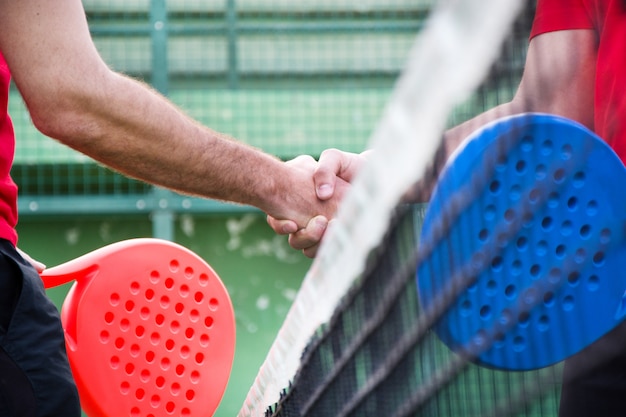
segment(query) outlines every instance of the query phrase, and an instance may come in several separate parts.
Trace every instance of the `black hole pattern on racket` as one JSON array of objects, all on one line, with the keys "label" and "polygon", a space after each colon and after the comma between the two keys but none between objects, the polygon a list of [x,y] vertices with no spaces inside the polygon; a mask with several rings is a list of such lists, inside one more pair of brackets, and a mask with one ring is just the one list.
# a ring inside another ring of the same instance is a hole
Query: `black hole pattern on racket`
[{"label": "black hole pattern on racket", "polygon": [[184,405],[197,399],[199,394],[193,387],[201,381],[202,373],[197,369],[208,362],[204,351],[210,344],[210,334],[215,324],[214,314],[219,308],[218,298],[205,296],[201,288],[207,286],[211,278],[205,273],[196,274],[192,267],[181,265],[178,260],[170,260],[166,274],[156,270],[150,271],[146,279],[138,278],[130,282],[126,293],[113,293],[109,295],[109,307],[102,319],[99,342],[104,345],[111,345],[114,352],[108,359],[108,365],[119,377],[119,392],[124,396],[135,397],[135,404],[129,411],[130,416],[180,415],[188,417],[191,413],[191,408]]},{"label": "black hole pattern on racket", "polygon": [[[526,135],[519,143],[524,156],[514,161],[498,160],[483,196],[481,228],[474,233],[478,248],[491,243],[511,249],[514,255],[507,257],[497,255],[487,261],[488,277],[480,278],[457,301],[462,316],[471,321],[474,316],[484,320],[498,320],[503,323],[510,319],[510,312],[473,298],[478,296],[495,297],[500,293],[512,303],[519,302],[529,305],[537,304],[539,308],[531,308],[515,317],[518,326],[505,334],[498,334],[496,348],[510,347],[517,352],[526,349],[527,342],[522,329],[532,324],[543,333],[551,329],[550,312],[558,307],[567,312],[576,308],[575,289],[581,285],[589,292],[597,291],[602,284],[600,270],[604,266],[606,253],[601,249],[588,253],[587,247],[609,244],[612,232],[609,227],[596,230],[595,226],[601,207],[595,199],[584,200],[581,196],[588,185],[585,173],[580,170],[568,171],[567,162],[573,159],[573,144],[565,143],[557,147],[551,139],[540,140]],[[581,265],[592,264],[596,273],[585,272],[586,276],[574,271],[566,271],[560,268],[549,268],[552,263],[569,263]],[[543,278],[558,290],[525,288],[520,286],[520,277],[527,277],[524,285],[529,286]],[[511,238],[498,232],[499,224],[521,224],[516,236]],[[516,209],[521,204],[535,205],[534,215],[525,215]],[[532,177],[530,188],[527,179],[529,175]],[[533,152],[536,146],[540,153]]]}]

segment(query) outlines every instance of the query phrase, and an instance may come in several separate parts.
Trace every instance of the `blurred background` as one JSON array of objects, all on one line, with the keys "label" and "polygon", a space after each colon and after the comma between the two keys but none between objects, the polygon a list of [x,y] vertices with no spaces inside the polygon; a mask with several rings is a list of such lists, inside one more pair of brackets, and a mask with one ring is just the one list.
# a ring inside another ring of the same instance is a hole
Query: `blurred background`
[{"label": "blurred background", "polygon": [[[317,155],[329,146],[356,152],[364,150],[412,44],[432,6],[430,0],[83,0],[95,44],[110,67],[147,82],[202,123],[286,160],[301,154]],[[176,241],[198,253],[213,266],[228,288],[235,308],[237,328],[237,349],[230,383],[216,416],[235,416],[286,314],[311,261],[289,247],[285,237],[274,235],[261,212],[251,208],[187,197],[127,179],[41,135],[33,127],[16,89],[11,92],[10,109],[18,138],[13,176],[20,189],[19,247],[50,267],[100,247],[127,238],[152,236]],[[493,70],[511,74],[467,101],[451,118],[451,123],[511,97],[524,59],[527,21],[508,45],[509,57]],[[69,287],[50,289],[50,295],[59,307]]]}]

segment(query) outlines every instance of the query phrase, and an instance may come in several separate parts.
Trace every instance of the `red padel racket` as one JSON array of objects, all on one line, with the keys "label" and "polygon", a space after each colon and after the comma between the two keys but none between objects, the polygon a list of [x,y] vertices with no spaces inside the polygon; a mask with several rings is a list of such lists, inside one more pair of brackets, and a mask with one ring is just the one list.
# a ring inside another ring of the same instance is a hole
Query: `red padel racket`
[{"label": "red padel racket", "polygon": [[226,388],[234,356],[235,324],[231,300],[221,280],[209,265],[193,252],[179,245],[159,239],[141,238],[115,243],[43,272],[42,278],[47,288],[75,280],[63,304],[61,314],[69,360],[76,381],[84,411],[91,417],[105,417],[212,416],[218,405]]}]

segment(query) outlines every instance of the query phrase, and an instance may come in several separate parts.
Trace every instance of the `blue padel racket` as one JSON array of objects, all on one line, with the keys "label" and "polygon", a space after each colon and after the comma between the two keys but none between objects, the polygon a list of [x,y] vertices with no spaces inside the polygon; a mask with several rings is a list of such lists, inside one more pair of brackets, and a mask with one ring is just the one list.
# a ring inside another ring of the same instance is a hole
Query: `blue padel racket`
[{"label": "blue padel racket", "polygon": [[449,162],[442,173],[426,214],[420,240],[421,257],[416,274],[421,306],[427,311],[439,308],[442,313],[434,329],[442,341],[453,350],[464,353],[479,364],[500,369],[517,370],[536,369],[554,364],[583,349],[619,324],[626,314],[625,238],[626,196],[624,189],[626,170],[616,154],[599,138],[583,126],[563,118],[544,114],[524,114],[498,120],[475,133]]}]

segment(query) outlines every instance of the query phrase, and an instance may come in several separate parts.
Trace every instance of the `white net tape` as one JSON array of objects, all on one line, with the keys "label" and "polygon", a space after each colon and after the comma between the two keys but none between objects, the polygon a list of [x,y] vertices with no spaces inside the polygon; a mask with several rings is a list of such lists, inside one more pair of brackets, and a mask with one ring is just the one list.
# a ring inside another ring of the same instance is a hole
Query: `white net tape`
[{"label": "white net tape", "polygon": [[327,234],[318,256],[310,269],[296,298],[240,411],[239,416],[262,416],[267,408],[278,401],[281,391],[288,387],[298,368],[302,352],[317,328],[329,320],[337,304],[363,269],[367,255],[378,243],[387,229],[391,214],[404,192],[422,176],[440,141],[447,118],[453,107],[468,96],[480,83],[500,51],[501,44],[522,6],[522,0],[450,0],[438,2],[411,50],[406,68],[397,83],[384,114],[370,141],[373,152],[366,167],[360,172],[338,212],[337,220]]}]

